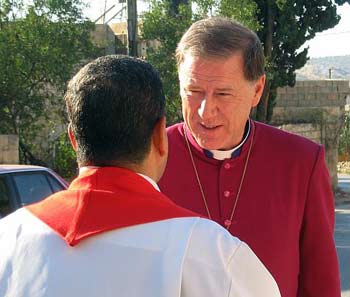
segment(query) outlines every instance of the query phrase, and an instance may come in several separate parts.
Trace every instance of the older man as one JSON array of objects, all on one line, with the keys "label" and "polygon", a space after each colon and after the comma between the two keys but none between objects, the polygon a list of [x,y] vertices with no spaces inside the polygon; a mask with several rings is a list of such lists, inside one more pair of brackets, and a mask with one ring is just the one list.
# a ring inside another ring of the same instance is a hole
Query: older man
[{"label": "older man", "polygon": [[338,262],[333,239],[334,217],[333,198],[322,147],[306,139],[251,120],[249,116],[252,107],[257,105],[263,92],[265,80],[262,46],[255,33],[236,22],[223,18],[209,18],[194,23],[181,39],[176,51],[184,122],[168,128],[169,146],[169,158],[165,173],[159,184],[162,191],[178,204],[208,217],[248,243],[274,276],[279,286],[283,297],[340,297]]},{"label": "older man", "polygon": [[70,121],[69,136],[76,152],[80,170],[78,178],[73,181],[68,190],[55,194],[43,201],[20,210],[0,221],[0,296],[12,297],[56,297],[69,296],[172,297],[185,296],[280,297],[279,290],[273,278],[246,244],[234,237],[218,225],[176,205],[160,192],[156,184],[163,172],[167,158],[167,139],[164,114],[165,101],[160,80],[154,69],[144,61],[126,57],[108,56],[100,58],[84,67],[70,82],[65,97]]}]

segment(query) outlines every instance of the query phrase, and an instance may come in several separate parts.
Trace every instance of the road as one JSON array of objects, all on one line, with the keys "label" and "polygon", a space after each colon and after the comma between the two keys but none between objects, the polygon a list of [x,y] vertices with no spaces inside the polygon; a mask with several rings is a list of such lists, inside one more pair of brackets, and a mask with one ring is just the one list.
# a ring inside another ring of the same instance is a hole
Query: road
[{"label": "road", "polygon": [[348,174],[338,174],[338,186],[342,191],[350,193],[350,175]]},{"label": "road", "polygon": [[[335,210],[336,216],[335,235],[335,239],[337,250],[340,269],[341,284],[342,292],[342,297],[350,297],[350,271],[349,273],[350,265],[350,202],[344,202],[346,203],[337,204]],[[350,175],[345,175],[343,174],[338,176],[338,185],[342,191],[346,192],[350,192]]]},{"label": "road", "polygon": [[349,272],[350,260],[350,203],[344,203],[336,206],[336,216],[335,237],[340,269],[341,283],[342,293],[342,297],[350,297],[350,291],[349,282],[350,276]]}]

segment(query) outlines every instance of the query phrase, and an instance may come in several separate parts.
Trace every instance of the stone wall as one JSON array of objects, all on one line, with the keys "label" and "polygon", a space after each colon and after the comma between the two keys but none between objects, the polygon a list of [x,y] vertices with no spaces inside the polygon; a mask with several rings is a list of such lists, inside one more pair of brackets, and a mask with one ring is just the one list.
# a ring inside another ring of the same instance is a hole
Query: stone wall
[{"label": "stone wall", "polygon": [[323,144],[322,143],[322,128],[320,124],[308,123],[304,123],[306,124],[286,124],[279,126],[280,129],[294,133],[305,137],[317,143]]},{"label": "stone wall", "polygon": [[0,164],[18,164],[19,162],[19,140],[17,135],[0,135]]},{"label": "stone wall", "polygon": [[341,80],[324,80],[320,81],[298,81],[294,87],[286,87],[278,89],[276,106],[273,113],[272,124],[281,128],[304,136],[324,145],[326,152],[326,159],[332,180],[334,190],[337,186],[337,173],[338,151],[339,133],[343,123],[346,100],[350,93],[349,81]]}]

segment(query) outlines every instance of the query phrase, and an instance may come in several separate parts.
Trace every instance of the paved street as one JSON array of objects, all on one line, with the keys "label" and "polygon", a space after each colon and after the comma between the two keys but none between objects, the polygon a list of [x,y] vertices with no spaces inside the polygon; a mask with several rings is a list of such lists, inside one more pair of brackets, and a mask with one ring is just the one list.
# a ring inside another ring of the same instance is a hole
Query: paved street
[{"label": "paved street", "polygon": [[[342,291],[342,297],[350,297],[350,275],[349,271],[350,267],[350,202],[344,202],[346,203],[336,204],[336,215],[335,238],[340,268],[341,281]],[[350,193],[350,175],[342,174],[338,176],[339,187],[342,191]]]},{"label": "paved street", "polygon": [[349,272],[350,260],[350,203],[344,203],[336,206],[336,216],[335,239],[337,248],[338,256],[340,267],[341,280],[342,292],[342,297],[350,297],[350,291],[349,282],[350,276]]},{"label": "paved street", "polygon": [[348,174],[338,174],[338,187],[345,192],[350,192],[350,175]]}]

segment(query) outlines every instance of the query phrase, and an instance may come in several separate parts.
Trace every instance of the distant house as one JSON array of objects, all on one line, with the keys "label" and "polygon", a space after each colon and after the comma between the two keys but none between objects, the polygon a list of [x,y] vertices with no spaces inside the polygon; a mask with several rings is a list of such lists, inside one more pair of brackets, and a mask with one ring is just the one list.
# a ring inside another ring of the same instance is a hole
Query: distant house
[{"label": "distant house", "polygon": [[[127,22],[117,22],[119,23],[101,24],[95,24],[95,30],[92,34],[92,38],[95,44],[100,47],[104,48],[105,54],[127,54],[128,39],[127,28]],[[159,46],[159,42],[155,40],[153,41],[146,41],[138,38],[138,57],[145,57],[147,52],[147,48],[151,47],[155,48]],[[139,23],[138,28],[138,36],[139,34],[142,23]]]}]

